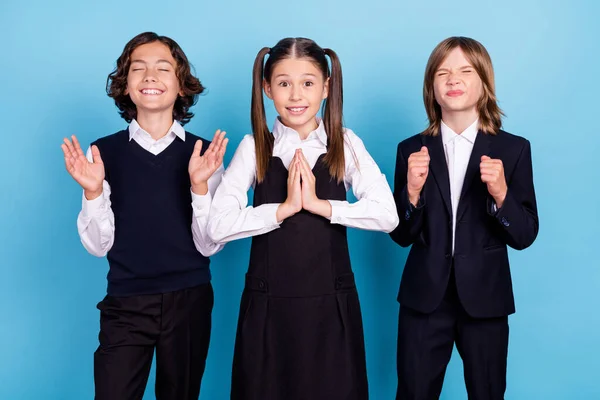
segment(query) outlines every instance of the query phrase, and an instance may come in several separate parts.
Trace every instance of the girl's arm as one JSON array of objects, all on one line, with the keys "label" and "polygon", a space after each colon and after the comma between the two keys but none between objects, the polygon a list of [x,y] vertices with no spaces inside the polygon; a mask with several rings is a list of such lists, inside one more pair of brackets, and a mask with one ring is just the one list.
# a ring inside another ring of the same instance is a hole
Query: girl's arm
[{"label": "girl's arm", "polygon": [[280,227],[276,215],[279,203],[261,205],[257,207],[248,206],[248,200],[247,193],[254,182],[256,175],[256,166],[254,140],[253,135],[246,135],[238,147],[228,167],[224,173],[219,186],[216,191],[211,205],[208,224],[208,235],[216,243],[222,244],[234,240],[264,234]]},{"label": "girl's arm", "polygon": [[345,181],[347,185],[352,187],[353,193],[357,200],[354,204],[344,201],[329,200],[331,207],[331,222],[360,229],[390,232],[397,226],[399,222],[395,204],[391,190],[386,179],[373,159],[366,149],[361,139],[347,128],[345,136],[350,146],[345,145],[345,158],[346,168]]}]

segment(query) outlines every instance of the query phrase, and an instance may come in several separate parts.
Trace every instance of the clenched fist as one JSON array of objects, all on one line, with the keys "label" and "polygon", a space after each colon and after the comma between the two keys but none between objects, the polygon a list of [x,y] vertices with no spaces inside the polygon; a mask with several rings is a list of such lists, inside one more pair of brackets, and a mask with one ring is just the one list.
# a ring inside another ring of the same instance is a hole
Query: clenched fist
[{"label": "clenched fist", "polygon": [[407,188],[410,202],[414,205],[418,204],[419,197],[428,175],[429,169],[430,158],[427,147],[423,146],[419,152],[412,153],[409,157],[408,161],[407,184]]},{"label": "clenched fist", "polygon": [[486,183],[488,191],[495,201],[498,208],[501,208],[506,196],[507,190],[507,185],[502,161],[498,159],[493,159],[485,155],[481,157],[480,170],[482,182]]}]

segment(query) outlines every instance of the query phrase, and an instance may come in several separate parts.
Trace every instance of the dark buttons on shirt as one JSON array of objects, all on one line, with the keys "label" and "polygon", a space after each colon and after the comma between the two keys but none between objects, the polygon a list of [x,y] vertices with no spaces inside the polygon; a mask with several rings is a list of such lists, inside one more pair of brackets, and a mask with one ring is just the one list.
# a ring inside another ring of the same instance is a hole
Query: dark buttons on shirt
[{"label": "dark buttons on shirt", "polygon": [[260,289],[264,289],[265,285],[266,284],[262,281],[260,281],[258,286],[259,286]]},{"label": "dark buttons on shirt", "polygon": [[510,223],[506,217],[502,217],[501,220],[501,222],[505,227],[509,227],[510,225]]},{"label": "dark buttons on shirt", "polygon": [[407,222],[410,218],[411,213],[410,212],[409,210],[406,210],[404,217],[406,221],[407,219]]}]

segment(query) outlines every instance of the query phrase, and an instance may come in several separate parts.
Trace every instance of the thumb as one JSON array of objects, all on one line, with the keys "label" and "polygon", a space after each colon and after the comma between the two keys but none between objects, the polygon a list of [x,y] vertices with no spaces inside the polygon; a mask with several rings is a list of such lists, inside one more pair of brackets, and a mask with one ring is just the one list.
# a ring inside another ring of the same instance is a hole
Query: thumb
[{"label": "thumb", "polygon": [[492,159],[488,156],[484,155],[481,157],[481,161],[486,161]]},{"label": "thumb", "polygon": [[[201,152],[202,150],[203,144],[202,140],[198,139],[195,143],[195,145],[193,151],[193,155],[201,156]],[[209,147],[212,147],[214,142],[213,140],[210,145]]]},{"label": "thumb", "polygon": [[422,146],[420,150],[420,151],[425,153],[428,154],[428,148],[426,146]]},{"label": "thumb", "polygon": [[102,158],[101,157],[100,152],[97,146],[95,145],[93,145],[91,151],[92,149],[92,154],[93,162],[99,164],[103,164]]}]

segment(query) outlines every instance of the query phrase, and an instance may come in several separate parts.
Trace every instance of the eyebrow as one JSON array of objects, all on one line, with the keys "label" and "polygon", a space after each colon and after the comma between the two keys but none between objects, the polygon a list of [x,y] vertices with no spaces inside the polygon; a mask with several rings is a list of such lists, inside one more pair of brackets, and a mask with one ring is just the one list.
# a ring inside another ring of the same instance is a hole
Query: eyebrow
[{"label": "eyebrow", "polygon": [[[474,67],[470,65],[465,65],[467,66],[462,66],[457,69],[461,69],[459,70],[467,69],[473,69]],[[443,71],[449,71],[449,69],[447,68],[438,68],[436,72]]]},{"label": "eyebrow", "polygon": [[[307,74],[303,74],[302,77],[312,77],[316,78],[317,76],[315,74],[309,73],[305,73]],[[279,74],[274,77],[274,78],[287,77],[289,77],[289,74]]]},{"label": "eyebrow", "polygon": [[[148,64],[146,62],[146,61],[138,59],[136,59],[131,61],[131,64],[136,63]],[[173,64],[169,61],[165,59],[160,59],[155,63],[167,63],[172,66]]]}]

